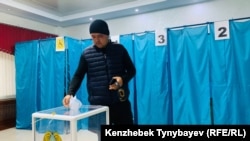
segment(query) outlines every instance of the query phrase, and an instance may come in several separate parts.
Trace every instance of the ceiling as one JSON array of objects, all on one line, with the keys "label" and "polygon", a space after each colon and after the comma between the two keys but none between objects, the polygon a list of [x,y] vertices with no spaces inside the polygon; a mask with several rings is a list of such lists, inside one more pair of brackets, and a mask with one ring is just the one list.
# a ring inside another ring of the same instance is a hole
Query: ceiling
[{"label": "ceiling", "polygon": [[[32,20],[50,25],[64,27],[87,23],[91,22],[90,18],[96,19],[100,18],[105,20],[112,19],[139,14],[160,10],[178,7],[186,5],[194,4],[212,0],[0,0],[0,12],[9,14]],[[135,8],[139,10],[138,12],[135,12]]]}]

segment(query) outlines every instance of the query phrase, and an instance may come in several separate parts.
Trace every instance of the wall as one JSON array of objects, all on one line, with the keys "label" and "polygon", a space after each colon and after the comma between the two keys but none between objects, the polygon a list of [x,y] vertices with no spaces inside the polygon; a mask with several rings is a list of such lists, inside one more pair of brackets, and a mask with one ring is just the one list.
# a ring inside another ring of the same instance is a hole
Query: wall
[{"label": "wall", "polygon": [[62,33],[62,29],[61,27],[57,27],[48,25],[41,23],[30,20],[15,16],[6,14],[1,12],[0,11],[0,16],[1,18],[0,23],[3,23],[16,26],[19,27],[23,27],[29,29],[35,30],[37,31],[41,31],[47,33],[55,34],[59,34],[61,35],[65,33]]},{"label": "wall", "polygon": [[[250,10],[249,6],[250,6],[249,0],[211,0],[210,2],[206,2],[193,5],[186,6],[175,8],[154,12],[143,14],[138,14],[134,16],[124,17],[107,21],[110,27],[111,35],[118,35],[155,30],[157,28],[164,28],[180,26],[184,25],[197,24],[206,22],[210,22],[240,18],[249,17]],[[52,26],[37,22],[10,15],[5,14],[0,12],[1,21],[0,22],[18,26],[32,29],[45,32],[56,34],[63,36],[68,36],[73,37],[79,39],[83,39],[90,38],[88,28],[90,24],[83,24],[65,28]],[[122,28],[119,26],[123,25]]]},{"label": "wall", "polygon": [[[209,22],[213,22],[217,21],[233,19],[246,17],[250,17],[250,5],[249,0],[213,0],[213,1],[201,3],[198,4],[169,9],[161,11],[155,12],[139,15],[121,18],[107,21],[110,27],[111,36],[114,35],[118,35],[134,33],[148,31],[152,31],[158,28],[169,28],[179,26]],[[88,30],[89,24],[81,25],[70,27],[64,29],[68,36],[70,36],[81,39],[90,38]]]}]

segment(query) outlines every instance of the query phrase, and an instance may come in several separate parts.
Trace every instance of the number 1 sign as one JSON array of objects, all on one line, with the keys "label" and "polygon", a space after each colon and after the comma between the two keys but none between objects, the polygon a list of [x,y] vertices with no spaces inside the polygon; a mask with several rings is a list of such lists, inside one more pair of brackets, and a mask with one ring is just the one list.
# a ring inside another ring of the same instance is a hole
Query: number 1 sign
[{"label": "number 1 sign", "polygon": [[230,38],[229,27],[229,21],[223,21],[219,22],[215,22],[214,25],[215,29],[214,27],[215,31],[215,40],[221,40],[228,39]]}]

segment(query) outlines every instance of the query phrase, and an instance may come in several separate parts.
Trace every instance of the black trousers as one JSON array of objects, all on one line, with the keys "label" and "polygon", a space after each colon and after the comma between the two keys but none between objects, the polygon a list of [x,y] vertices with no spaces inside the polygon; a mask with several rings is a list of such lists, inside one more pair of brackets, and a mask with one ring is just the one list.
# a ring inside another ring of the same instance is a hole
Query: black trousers
[{"label": "black trousers", "polygon": [[114,125],[129,124],[133,124],[133,117],[131,108],[131,104],[130,101],[127,100],[123,102],[116,103],[109,105],[110,119],[110,125]]},{"label": "black trousers", "polygon": [[[126,101],[116,103],[108,105],[109,109],[109,119],[110,125],[126,125],[133,124],[133,117],[132,112],[131,105],[130,101],[126,100]],[[96,115],[90,117],[89,120],[89,130],[97,134],[98,138],[98,141],[100,141],[101,130],[101,126],[102,124],[106,124],[106,114],[104,113]]]},{"label": "black trousers", "polygon": [[[108,105],[109,109],[109,119],[110,125],[116,125],[133,124],[133,117],[132,112],[131,105],[130,101],[127,100],[123,102],[120,102]],[[101,129],[98,127],[102,124],[106,124],[106,114],[104,113],[100,113],[102,114],[95,115],[90,117],[89,120],[89,127],[93,129],[98,128],[96,129]]]}]

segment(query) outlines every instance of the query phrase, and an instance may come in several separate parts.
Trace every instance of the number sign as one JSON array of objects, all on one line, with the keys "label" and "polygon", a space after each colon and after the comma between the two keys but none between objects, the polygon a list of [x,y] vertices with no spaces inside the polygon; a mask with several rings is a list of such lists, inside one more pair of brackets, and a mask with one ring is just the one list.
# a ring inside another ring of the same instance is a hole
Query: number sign
[{"label": "number sign", "polygon": [[229,26],[229,22],[227,21],[220,21],[222,22],[218,22],[214,23],[215,35],[215,40],[220,40],[229,39],[230,37]]},{"label": "number sign", "polygon": [[167,40],[166,35],[167,37],[166,30],[164,29],[160,30],[156,30],[155,33],[155,45],[158,46],[162,46],[167,45]]}]

